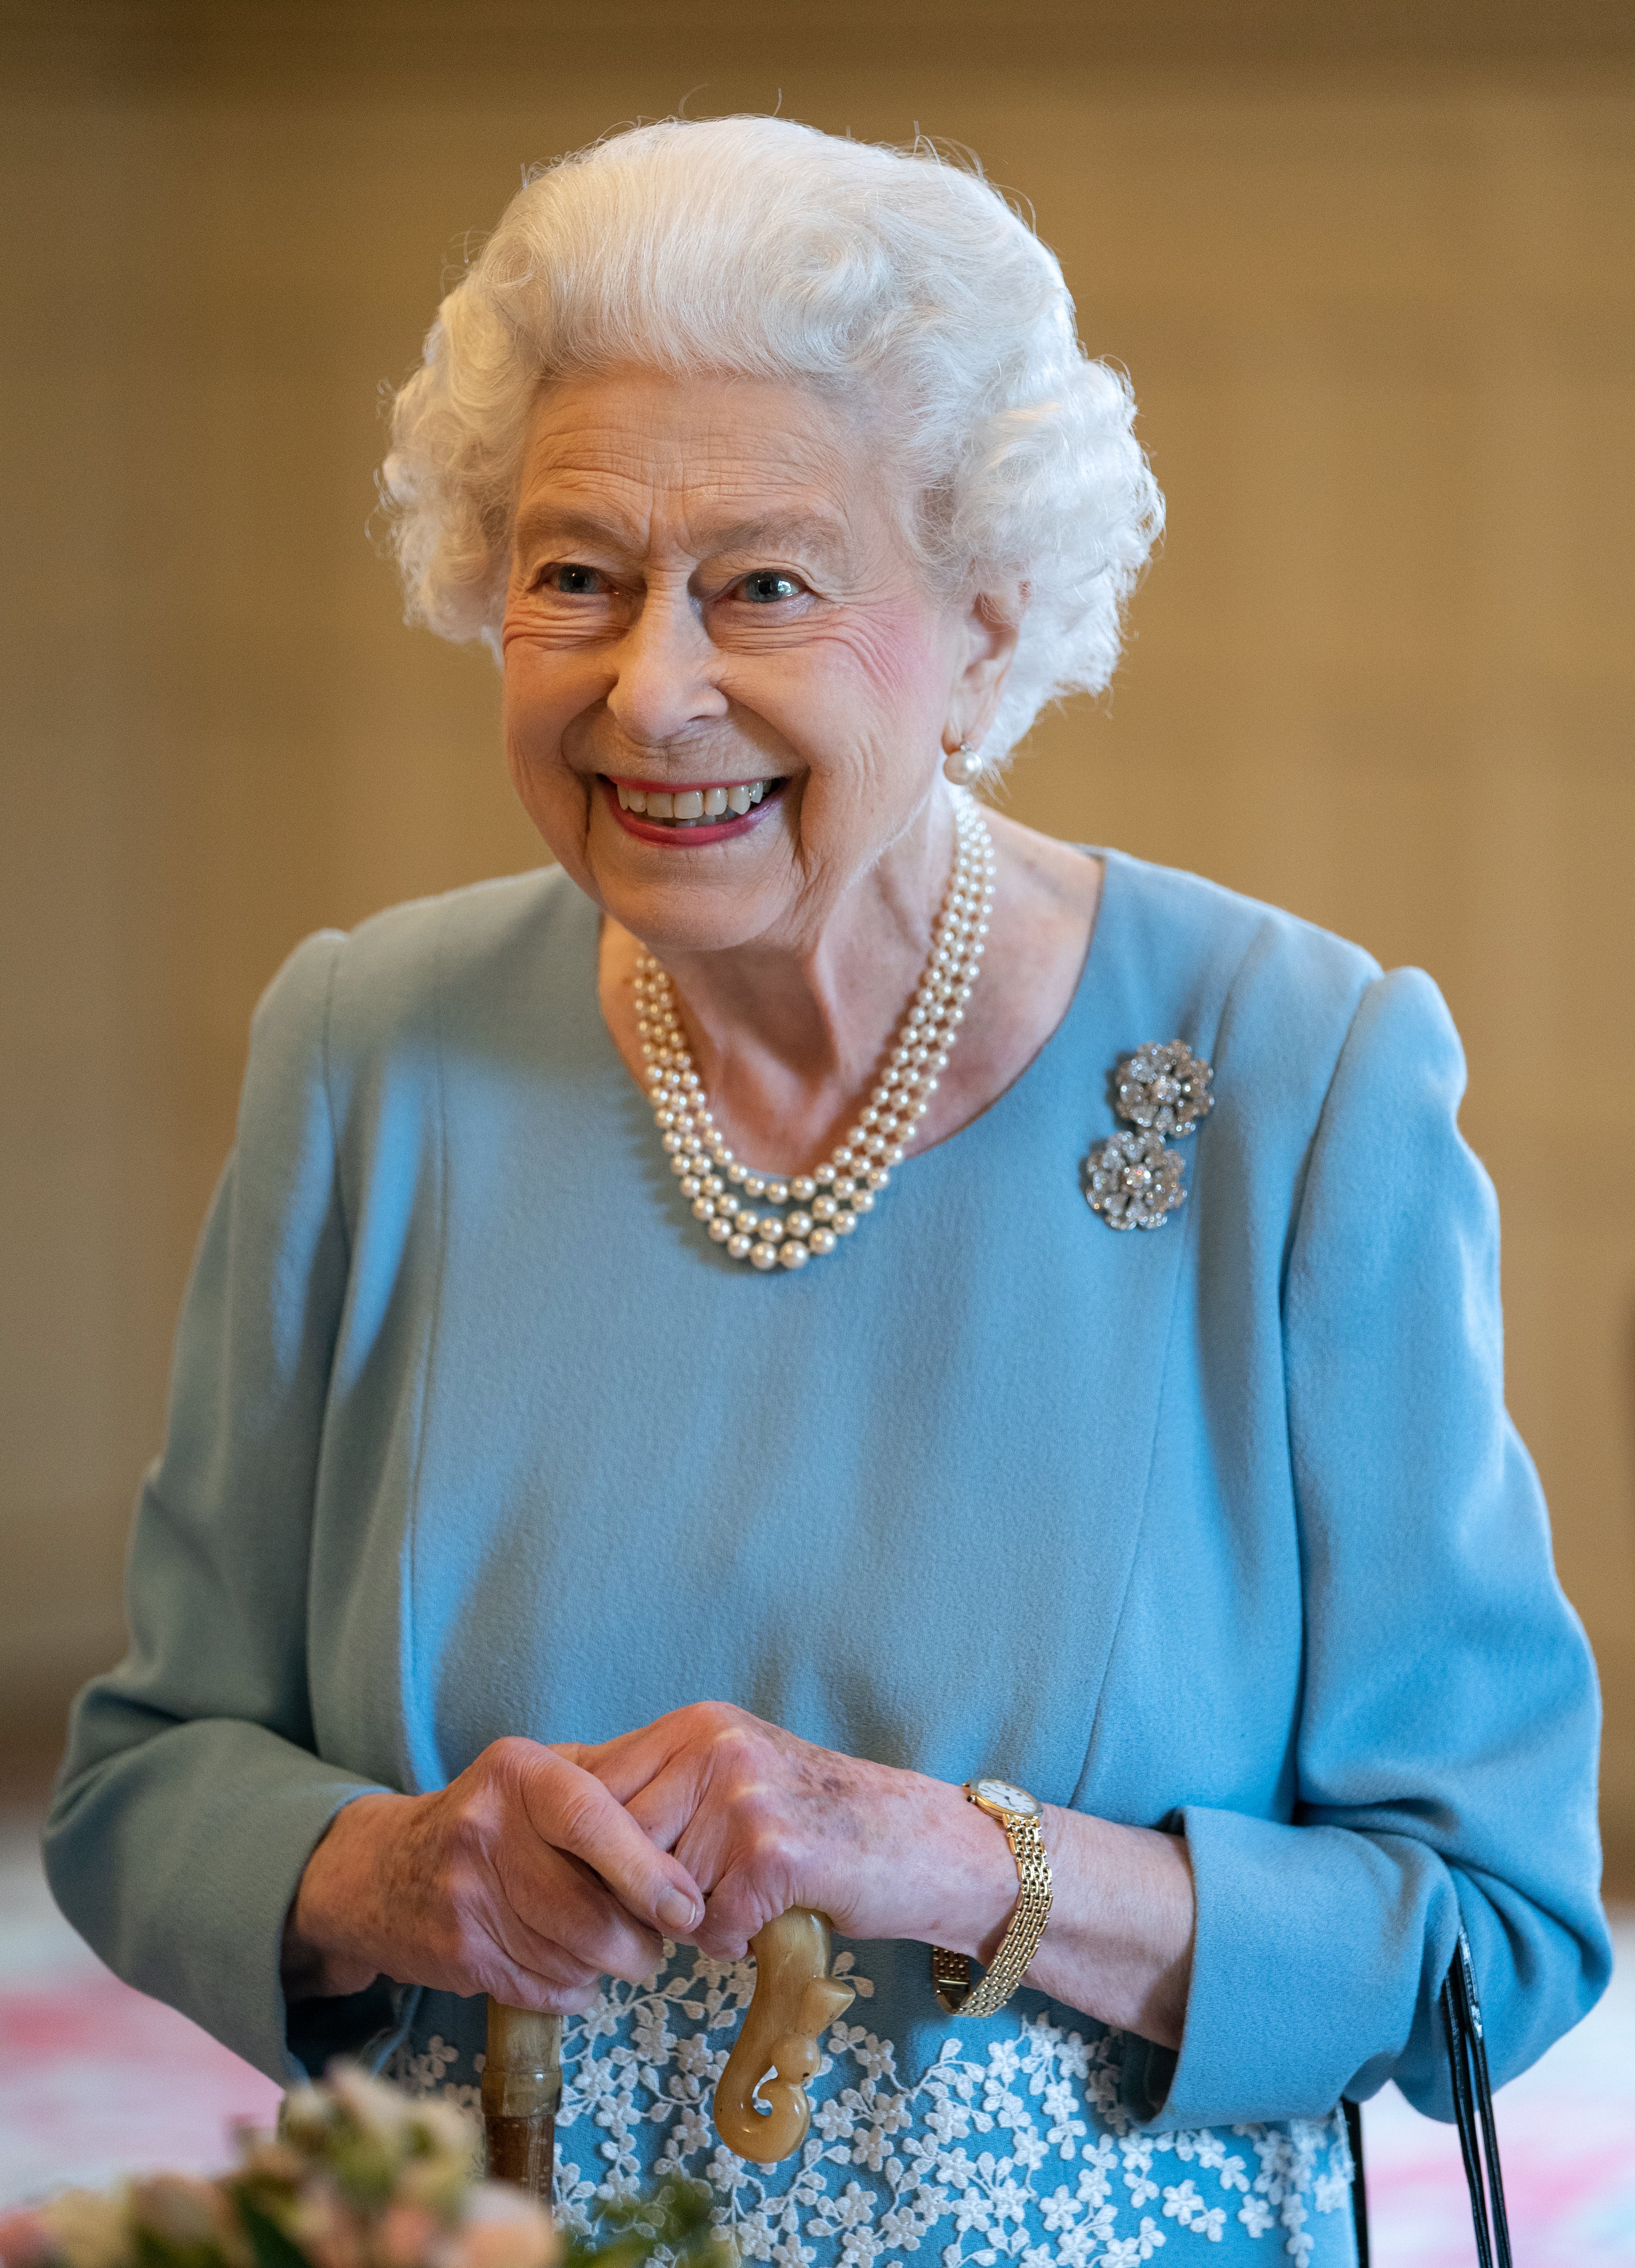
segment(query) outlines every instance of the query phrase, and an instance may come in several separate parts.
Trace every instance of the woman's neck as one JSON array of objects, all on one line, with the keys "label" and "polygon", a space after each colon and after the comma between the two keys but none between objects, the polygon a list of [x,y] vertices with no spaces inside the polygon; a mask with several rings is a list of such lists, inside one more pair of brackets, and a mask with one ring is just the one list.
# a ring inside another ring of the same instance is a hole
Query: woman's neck
[{"label": "woman's neck", "polygon": [[[951,822],[945,836],[897,846],[804,933],[714,951],[662,954],[709,1106],[734,1152],[760,1168],[787,1175],[807,1170],[842,1139],[865,1098],[923,974],[954,856]],[[1065,1015],[1084,964],[1099,899],[1101,864],[991,813],[986,814],[998,862],[988,947],[959,1039],[912,1145],[916,1152],[947,1138],[984,1110],[1026,1068]],[[615,922],[604,920],[600,951],[600,1000],[612,1038],[635,1078],[644,1077],[632,983],[643,945]]]}]

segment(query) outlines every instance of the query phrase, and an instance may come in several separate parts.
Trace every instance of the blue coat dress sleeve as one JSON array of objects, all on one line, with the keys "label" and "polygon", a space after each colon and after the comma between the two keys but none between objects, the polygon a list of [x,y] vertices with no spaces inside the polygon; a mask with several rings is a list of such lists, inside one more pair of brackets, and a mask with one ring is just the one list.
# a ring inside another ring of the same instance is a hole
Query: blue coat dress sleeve
[{"label": "blue coat dress sleeve", "polygon": [[[118,1975],[189,2014],[268,2074],[284,2081],[302,2074],[289,2048],[277,1963],[283,1920],[308,1856],[339,1808],[371,1787],[315,1756],[306,1675],[306,1573],[316,1457],[348,1263],[324,1071],[328,993],[340,937],[308,939],[271,986],[254,1019],[237,1144],[207,1219],[178,1331],[166,1449],[141,1491],[128,1572],[129,1653],[78,1697],[45,1838],[47,1872],[61,1909]],[[363,1994],[357,2002],[314,2003],[335,2044],[357,2045],[388,2012]]]},{"label": "blue coat dress sleeve", "polygon": [[1433,983],[1411,969],[1377,979],[1363,995],[1327,1094],[1295,1215],[1284,1285],[1286,1389],[1307,1612],[1296,1814],[1290,1823],[1197,1807],[1183,1814],[1198,1896],[1195,1971],[1184,2038],[1160,2121],[1165,2126],[1327,2113],[1341,2095],[1365,2099],[1392,2076],[1421,2110],[1453,2117],[1435,2001],[1462,1916],[1472,1945],[1496,2085],[1525,2067],[1591,2007],[1609,1977],[1611,1953],[1597,1898],[1597,1687],[1585,1637],[1557,1581],[1538,1479],[1504,1408],[1496,1206],[1489,1181],[1456,1128],[1465,1071],[1457,1036]]}]

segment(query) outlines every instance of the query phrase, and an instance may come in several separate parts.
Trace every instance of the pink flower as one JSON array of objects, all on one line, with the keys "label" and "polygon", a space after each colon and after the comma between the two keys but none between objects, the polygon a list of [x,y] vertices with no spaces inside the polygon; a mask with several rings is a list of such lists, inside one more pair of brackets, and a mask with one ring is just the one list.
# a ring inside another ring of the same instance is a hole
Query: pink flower
[{"label": "pink flower", "polygon": [[21,2210],[0,2216],[0,2261],[7,2268],[41,2268],[59,2257],[57,2244],[41,2212]]},{"label": "pink flower", "polygon": [[484,2183],[471,2193],[465,2221],[446,2256],[447,2268],[552,2268],[562,2252],[561,2236],[547,2211],[520,2191],[499,2184]]},{"label": "pink flower", "polygon": [[390,2206],[381,2217],[375,2233],[374,2249],[377,2258],[389,2268],[413,2268],[430,2260],[444,2230],[431,2213],[413,2205],[400,2204]]}]

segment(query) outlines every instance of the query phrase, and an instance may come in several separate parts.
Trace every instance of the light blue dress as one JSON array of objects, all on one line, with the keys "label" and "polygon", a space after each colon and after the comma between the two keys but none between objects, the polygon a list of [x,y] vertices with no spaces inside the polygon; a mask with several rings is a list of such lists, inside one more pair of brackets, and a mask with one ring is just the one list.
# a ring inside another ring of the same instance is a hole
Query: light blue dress
[{"label": "light blue dress", "polygon": [[[278,1987],[279,1928],[307,1854],[335,1808],[369,1788],[436,1788],[500,1734],[600,1741],[697,1697],[729,1698],[820,1743],[956,1780],[993,1771],[1055,1803],[1185,1830],[1198,1889],[1196,1957],[1183,2046],[1171,2056],[1027,1991],[986,2023],[941,2015],[918,1944],[843,1944],[859,1999],[831,2035],[806,2155],[768,2172],[718,2151],[705,2113],[750,1981],[686,1949],[570,2027],[560,2169],[567,2206],[672,2163],[711,2180],[745,2256],[784,2264],[1060,2262],[1350,2260],[1349,2164],[1335,2105],[1396,2078],[1423,2108],[1450,2116],[1432,2004],[1463,1913],[1499,2080],[1525,2066],[1593,2004],[1609,1968],[1597,1891],[1595,1682],[1583,1636],[1556,1582],[1536,1476],[1503,1411],[1494,1201],[1455,1124],[1463,1061],[1435,987],[1273,910],[1113,853],[1091,955],[1065,1021],[1021,1079],[970,1127],[901,1168],[873,1214],[831,1258],[764,1278],[727,1260],[693,1221],[598,1013],[595,911],[559,873],[527,876],[404,908],[298,948],[257,1012],[236,1150],[210,1216],[180,1329],[168,1447],[144,1487],[130,1569],[130,1654],[80,1697],[47,1845],[63,1909],[112,1965],[279,2078],[366,2046],[410,2084],[467,2095],[480,2074],[482,2003],[399,1991],[286,2009]],[[1160,1232],[1113,1233],[1080,1194],[1086,1149],[1116,1129],[1109,1073],[1139,1043],[1177,1036],[1214,1064],[1216,1108],[1185,1145],[1188,1200]]]}]

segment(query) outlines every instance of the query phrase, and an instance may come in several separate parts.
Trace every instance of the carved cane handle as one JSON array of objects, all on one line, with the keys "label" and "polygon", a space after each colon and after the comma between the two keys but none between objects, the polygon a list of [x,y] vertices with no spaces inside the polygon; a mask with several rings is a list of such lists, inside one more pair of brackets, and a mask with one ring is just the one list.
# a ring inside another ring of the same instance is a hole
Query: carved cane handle
[{"label": "carved cane handle", "polygon": [[714,2119],[724,2143],[740,2156],[764,2164],[775,2163],[798,2150],[806,2136],[811,2113],[805,2084],[815,2074],[821,2057],[821,2035],[852,2004],[854,1987],[829,1975],[832,1928],[827,1915],[797,1906],[768,1924],[749,1943],[757,1965],[755,1994],[714,2096]]}]

